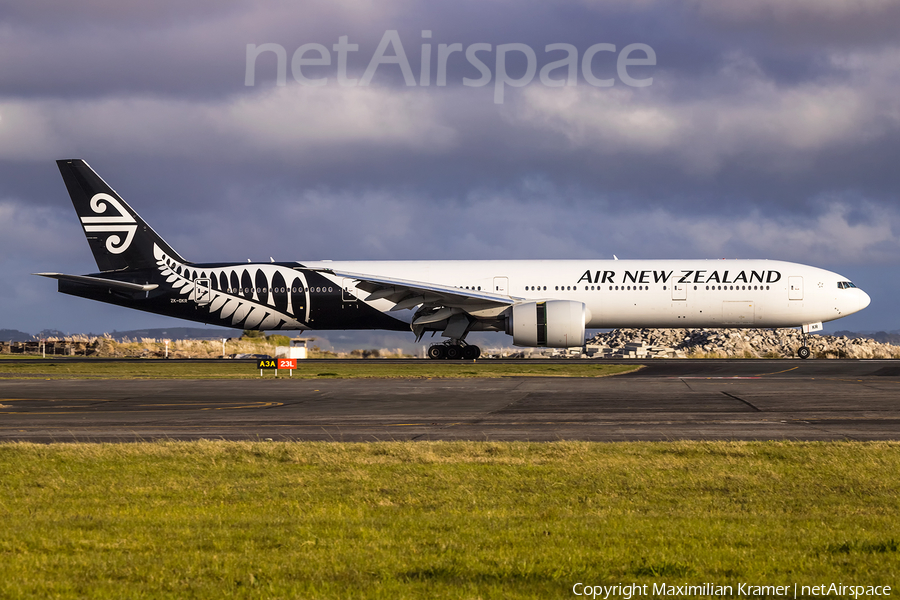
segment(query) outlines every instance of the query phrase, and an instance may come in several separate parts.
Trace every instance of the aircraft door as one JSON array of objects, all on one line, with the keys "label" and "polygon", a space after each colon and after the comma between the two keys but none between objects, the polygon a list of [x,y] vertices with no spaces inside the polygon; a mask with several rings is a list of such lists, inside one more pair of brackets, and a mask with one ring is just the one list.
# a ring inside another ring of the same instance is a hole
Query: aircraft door
[{"label": "aircraft door", "polygon": [[508,277],[493,277],[493,292],[499,294],[508,295],[509,291],[509,282]]},{"label": "aircraft door", "polygon": [[685,284],[679,284],[677,283],[672,285],[672,301],[686,301],[687,285]]},{"label": "aircraft door", "polygon": [[356,289],[354,283],[355,280],[351,279],[344,278],[342,281],[342,296],[343,302],[356,302],[358,299],[356,295]]},{"label": "aircraft door", "polygon": [[791,276],[789,279],[789,300],[803,300],[803,280],[802,276]]},{"label": "aircraft door", "polygon": [[195,287],[194,294],[195,300],[198,306],[204,306],[209,304],[211,300],[210,280],[207,278],[199,278],[195,280]]}]

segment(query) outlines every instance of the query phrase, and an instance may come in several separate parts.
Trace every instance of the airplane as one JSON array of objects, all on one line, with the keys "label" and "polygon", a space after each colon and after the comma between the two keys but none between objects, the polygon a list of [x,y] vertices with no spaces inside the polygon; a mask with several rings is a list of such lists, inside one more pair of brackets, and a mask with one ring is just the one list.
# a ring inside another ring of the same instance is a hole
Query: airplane
[{"label": "airplane", "polygon": [[368,329],[412,331],[418,342],[427,332],[447,339],[428,348],[430,359],[477,359],[481,349],[464,341],[470,331],[497,331],[512,335],[514,346],[568,348],[584,346],[586,328],[762,328],[801,327],[804,341],[796,354],[803,359],[811,356],[804,335],[822,329],[822,324],[858,312],[870,304],[869,296],[842,275],[811,266],[774,260],[500,260],[247,262],[192,263],[186,260],[167,243],[82,159],[56,161],[100,271],[86,275],[35,273],[58,280],[58,292],[153,313],[242,330],[303,330]]}]

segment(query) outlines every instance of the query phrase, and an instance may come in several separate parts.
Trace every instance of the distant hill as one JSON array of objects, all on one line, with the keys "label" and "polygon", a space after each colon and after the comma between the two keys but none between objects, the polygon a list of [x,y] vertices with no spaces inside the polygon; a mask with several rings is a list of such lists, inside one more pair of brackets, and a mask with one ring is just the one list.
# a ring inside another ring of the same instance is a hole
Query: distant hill
[{"label": "distant hill", "polygon": [[31,341],[35,339],[33,335],[13,329],[0,329],[0,340],[5,342],[14,341],[18,342],[27,341]]},{"label": "distant hill", "polygon": [[[156,339],[189,339],[208,340],[236,337],[240,337],[242,332],[236,329],[212,328],[171,327],[173,328],[162,328],[107,332],[114,340],[121,341],[126,338],[131,339],[151,338]],[[50,338],[61,338],[73,335],[85,335],[91,337],[102,337],[104,333],[97,334],[93,333],[79,334],[66,333],[56,330],[43,330],[37,336],[16,330],[8,329],[0,329],[0,341],[31,341],[39,338],[43,339]]]},{"label": "distant hill", "polygon": [[170,328],[159,328],[108,332],[113,339],[120,341],[126,338],[131,339],[149,338],[160,339],[187,339],[208,340],[241,337],[242,331],[237,329],[222,329],[181,327],[172,327]]},{"label": "distant hill", "polygon": [[36,334],[35,337],[40,339],[55,338],[63,338],[67,335],[63,332],[56,330],[44,329]]},{"label": "distant hill", "polygon": [[829,335],[840,336],[845,336],[849,338],[861,338],[872,339],[878,342],[896,345],[900,345],[900,330],[898,330],[887,332],[883,331],[873,332],[856,332],[841,330]]}]

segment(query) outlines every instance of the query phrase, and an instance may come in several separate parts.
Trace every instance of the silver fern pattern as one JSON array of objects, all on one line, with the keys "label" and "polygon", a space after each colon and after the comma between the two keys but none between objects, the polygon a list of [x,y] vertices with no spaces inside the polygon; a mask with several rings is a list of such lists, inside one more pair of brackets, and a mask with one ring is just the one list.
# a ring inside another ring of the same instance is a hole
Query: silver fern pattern
[{"label": "silver fern pattern", "polygon": [[283,329],[306,329],[310,311],[310,298],[309,287],[305,276],[302,272],[278,265],[251,264],[198,269],[173,259],[154,243],[154,255],[160,273],[178,294],[185,296],[187,301],[195,302],[201,307],[206,306],[210,314],[210,321],[230,321],[230,326],[245,329],[274,330]]}]

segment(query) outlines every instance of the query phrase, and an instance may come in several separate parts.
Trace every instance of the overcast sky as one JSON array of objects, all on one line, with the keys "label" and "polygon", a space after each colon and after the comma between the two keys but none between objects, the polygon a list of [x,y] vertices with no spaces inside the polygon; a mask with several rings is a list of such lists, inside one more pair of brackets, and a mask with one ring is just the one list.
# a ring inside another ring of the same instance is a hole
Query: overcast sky
[{"label": "overcast sky", "polygon": [[[84,158],[181,254],[192,261],[247,260],[506,258],[768,258],[800,262],[838,271],[870,293],[873,304],[863,312],[825,326],[829,329],[898,330],[900,286],[900,2],[888,0],[698,0],[675,3],[653,1],[294,1],[219,0],[142,2],[35,0],[0,4],[0,329],[98,331],[187,324],[58,294],[55,282],[29,275],[40,270],[83,274],[97,270],[55,165],[57,158]],[[284,48],[284,86],[275,51],[254,57],[252,86],[247,84],[248,45]],[[545,66],[570,56],[566,50],[545,50],[548,44],[567,44],[577,52],[572,78],[566,63],[541,76]],[[527,85],[496,85],[501,68],[515,84],[534,77]],[[439,65],[439,49],[460,46]],[[622,55],[632,43],[650,48]],[[343,38],[356,51],[335,50]],[[582,58],[594,46],[586,74]]]}]

